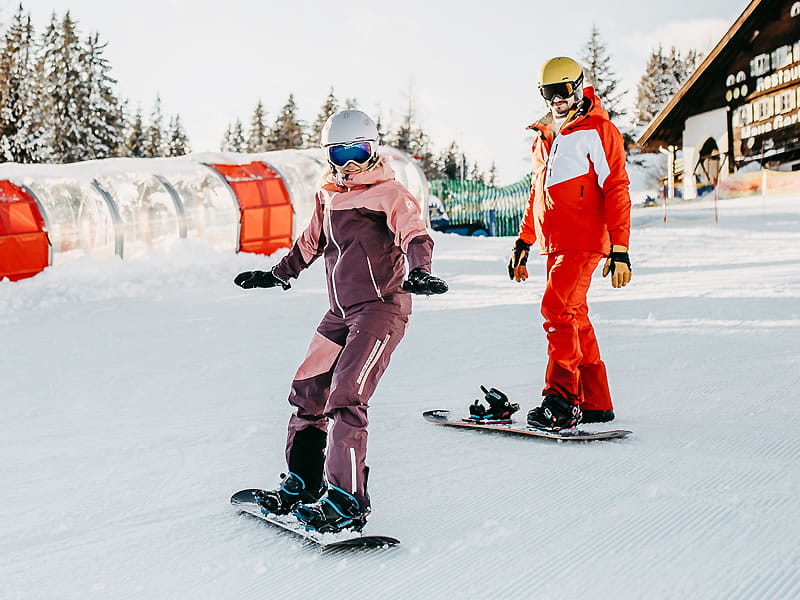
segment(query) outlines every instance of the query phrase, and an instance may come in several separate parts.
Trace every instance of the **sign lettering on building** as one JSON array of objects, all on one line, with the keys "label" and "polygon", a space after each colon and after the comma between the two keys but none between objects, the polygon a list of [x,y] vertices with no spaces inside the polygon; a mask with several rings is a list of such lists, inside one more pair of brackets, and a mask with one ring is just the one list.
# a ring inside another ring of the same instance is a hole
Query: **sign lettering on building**
[{"label": "sign lettering on building", "polygon": [[783,44],[770,51],[756,55],[749,62],[749,77],[743,70],[726,76],[726,99],[731,107],[734,159],[741,162],[777,153],[800,142],[800,39],[792,43]]}]

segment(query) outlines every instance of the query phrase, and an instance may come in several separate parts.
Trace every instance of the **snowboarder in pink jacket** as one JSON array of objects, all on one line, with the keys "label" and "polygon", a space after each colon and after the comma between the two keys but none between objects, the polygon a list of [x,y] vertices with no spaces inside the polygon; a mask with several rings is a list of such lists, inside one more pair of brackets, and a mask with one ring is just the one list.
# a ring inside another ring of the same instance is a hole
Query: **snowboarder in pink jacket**
[{"label": "snowboarder in pink jacket", "polygon": [[369,469],[366,465],[368,402],[406,330],[411,312],[411,294],[442,294],[448,290],[446,282],[430,274],[433,243],[420,216],[419,202],[394,177],[394,173],[378,152],[378,131],[373,119],[359,110],[343,110],[331,116],[323,127],[321,141],[331,169],[316,196],[315,210],[310,223],[289,252],[271,271],[243,272],[234,279],[236,284],[244,288],[281,286],[286,291],[297,276],[320,256],[324,257],[330,305],[293,380],[289,401],[296,409],[289,422],[286,452],[288,471],[277,488],[260,494],[259,501],[265,513],[294,515],[312,529],[325,532],[347,529],[361,530],[371,509],[367,485]]}]

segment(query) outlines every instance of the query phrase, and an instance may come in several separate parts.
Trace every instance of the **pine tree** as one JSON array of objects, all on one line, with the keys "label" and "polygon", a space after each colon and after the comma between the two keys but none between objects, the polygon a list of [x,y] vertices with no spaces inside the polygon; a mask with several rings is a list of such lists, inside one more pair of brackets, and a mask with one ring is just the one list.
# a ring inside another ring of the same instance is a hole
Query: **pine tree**
[{"label": "pine tree", "polygon": [[317,145],[321,137],[322,128],[330,116],[339,111],[338,102],[335,97],[333,86],[331,88],[328,95],[317,117],[312,126],[309,138],[309,145],[313,146]]},{"label": "pine tree", "polygon": [[698,57],[696,51],[690,51],[686,59],[682,58],[679,51],[675,47],[671,48],[669,54],[665,53],[663,48],[660,44],[656,49],[652,50],[645,72],[639,82],[637,90],[636,117],[637,123],[643,125],[650,122],[672,98],[684,82],[694,71]]},{"label": "pine tree", "polygon": [[594,87],[595,91],[600,98],[604,108],[608,111],[610,118],[614,119],[624,114],[621,104],[621,100],[625,93],[618,90],[620,82],[610,66],[611,60],[606,47],[601,38],[597,26],[593,24],[589,39],[583,49],[581,56],[586,84]]},{"label": "pine tree", "polygon": [[92,157],[91,142],[91,131],[87,121],[89,92],[81,60],[82,50],[78,35],[76,23],[67,11],[60,23],[54,13],[43,39],[43,51],[38,69],[44,91],[43,109],[45,122],[52,140],[49,155],[43,157],[56,162],[72,162],[86,160]]},{"label": "pine tree", "polygon": [[476,182],[484,183],[485,176],[479,166],[477,162],[474,162],[471,171],[470,169],[469,179],[473,181],[478,181]]},{"label": "pine tree", "polygon": [[678,50],[675,46],[672,46],[670,50],[670,55],[668,58],[668,62],[667,71],[671,70],[674,81],[674,85],[672,84],[672,80],[668,78],[670,85],[667,87],[673,89],[671,96],[679,89],[681,84],[686,78],[686,65]]},{"label": "pine tree", "polygon": [[128,127],[127,134],[125,140],[125,151],[122,153],[126,156],[137,158],[141,158],[146,156],[146,139],[141,106],[139,107]]},{"label": "pine tree", "polygon": [[125,125],[123,107],[114,90],[115,81],[110,75],[110,65],[103,55],[106,44],[100,44],[99,35],[95,33],[87,39],[82,55],[82,70],[86,75],[88,94],[86,112],[82,117],[88,126],[90,157],[96,159],[106,158],[121,155],[125,144],[124,129]]},{"label": "pine tree", "polygon": [[411,146],[412,151],[410,154],[419,161],[419,165],[428,179],[434,179],[441,177],[441,171],[439,167],[438,162],[433,152],[429,136],[419,126],[412,131]]},{"label": "pine tree", "polygon": [[438,161],[432,152],[430,138],[417,122],[414,100],[410,96],[406,112],[403,116],[399,125],[395,131],[388,136],[388,143],[392,146],[406,152],[419,160],[421,167],[427,178],[434,179],[441,177],[441,169]]},{"label": "pine tree", "polygon": [[453,180],[462,178],[463,163],[462,159],[463,155],[460,151],[454,140],[442,154],[440,159],[442,174],[444,178]]},{"label": "pine tree", "polygon": [[270,149],[278,150],[285,149],[298,149],[303,147],[305,136],[303,130],[303,125],[297,116],[297,109],[293,94],[290,94],[288,101],[283,108],[270,132],[269,141]]},{"label": "pine tree", "polygon": [[252,116],[247,138],[246,143],[246,151],[254,153],[268,151],[268,133],[265,121],[265,114],[261,100],[259,100]]},{"label": "pine tree", "polygon": [[241,153],[247,151],[247,143],[245,139],[243,127],[241,120],[237,118],[237,119],[233,125],[228,127],[222,141],[221,150],[225,152],[234,152]]},{"label": "pine tree", "polygon": [[176,157],[185,156],[191,152],[188,136],[183,126],[179,115],[176,115],[170,119],[167,135],[167,156]]},{"label": "pine tree", "polygon": [[376,128],[378,133],[379,143],[384,144],[386,143],[388,133],[385,130],[383,126],[382,117],[380,113],[379,113],[377,118],[375,122],[376,124]]},{"label": "pine tree", "polygon": [[702,59],[702,55],[695,49],[690,49],[687,53],[684,59],[684,67],[686,79],[687,79],[694,73]]},{"label": "pine tree", "polygon": [[640,80],[637,86],[637,98],[635,106],[635,119],[638,124],[643,125],[648,124],[658,112],[655,102],[655,77],[658,61],[656,52],[660,53],[663,49],[659,46],[658,50],[651,51],[645,71]]},{"label": "pine tree", "polygon": [[410,102],[408,109],[397,128],[390,136],[389,141],[391,146],[413,155],[413,143],[414,111]]},{"label": "pine tree", "polygon": [[144,138],[145,138],[144,151],[146,157],[161,157],[167,154],[166,134],[164,129],[160,95],[158,93],[150,116],[150,121],[145,131]]},{"label": "pine tree", "polygon": [[225,152],[229,151],[230,144],[232,133],[232,126],[233,125],[229,124],[226,129],[223,135],[222,139],[220,143],[220,151]]},{"label": "pine tree", "polygon": [[496,186],[496,175],[497,169],[494,160],[491,164],[486,181],[487,184],[491,186]]},{"label": "pine tree", "polygon": [[21,4],[5,34],[2,52],[0,56],[0,161],[5,160],[26,163],[35,162],[42,157],[42,148],[47,142],[43,128],[44,119],[39,110],[41,86],[36,85],[35,50],[34,32],[29,14],[25,15]]}]

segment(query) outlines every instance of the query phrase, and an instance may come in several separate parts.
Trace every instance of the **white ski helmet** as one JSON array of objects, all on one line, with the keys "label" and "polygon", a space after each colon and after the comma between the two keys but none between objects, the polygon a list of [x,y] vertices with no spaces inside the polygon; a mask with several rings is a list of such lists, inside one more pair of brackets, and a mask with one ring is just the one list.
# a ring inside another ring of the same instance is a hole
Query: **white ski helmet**
[{"label": "white ski helmet", "polygon": [[328,160],[335,167],[343,167],[332,162],[329,149],[331,146],[348,145],[360,142],[365,142],[369,144],[369,157],[367,162],[369,166],[374,165],[378,159],[377,151],[379,140],[377,126],[371,117],[362,111],[354,109],[346,109],[333,114],[327,120],[322,129],[320,145],[325,148]]},{"label": "white ski helmet", "polygon": [[355,109],[346,109],[333,114],[328,118],[321,131],[321,146],[325,147],[335,144],[342,144],[360,141],[369,141],[378,142],[378,131],[375,122],[365,112]]}]

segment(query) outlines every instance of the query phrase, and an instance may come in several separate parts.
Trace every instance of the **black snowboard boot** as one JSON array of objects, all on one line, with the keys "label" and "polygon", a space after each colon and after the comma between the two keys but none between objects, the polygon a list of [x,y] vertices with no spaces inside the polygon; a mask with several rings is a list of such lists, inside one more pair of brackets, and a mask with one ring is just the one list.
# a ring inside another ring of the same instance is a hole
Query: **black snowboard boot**
[{"label": "black snowboard boot", "polygon": [[310,503],[301,503],[294,508],[293,513],[299,520],[306,524],[306,527],[323,533],[337,532],[346,529],[361,531],[365,524],[370,511],[367,500],[363,505],[352,495],[338,487],[330,485],[325,495],[316,502]]},{"label": "black snowboard boot", "polygon": [[577,403],[573,403],[556,394],[547,394],[544,398],[541,406],[533,409],[527,414],[527,422],[529,426],[540,429],[557,430],[575,427],[581,420],[581,409]]},{"label": "black snowboard boot", "polygon": [[615,417],[613,409],[607,410],[582,410],[582,414],[581,423],[603,423],[612,421]]},{"label": "black snowboard boot", "polygon": [[480,400],[476,400],[470,407],[470,418],[476,420],[510,420],[512,414],[520,409],[517,403],[512,404],[504,393],[494,388],[488,390],[482,385],[481,389],[484,393],[488,407],[481,404]]},{"label": "black snowboard boot", "polygon": [[255,498],[265,514],[284,515],[289,513],[295,505],[301,502],[315,502],[324,494],[324,487],[311,491],[307,489],[305,481],[295,473],[291,472],[287,474],[281,474],[281,482],[278,488],[271,490],[261,490],[255,494]]}]

